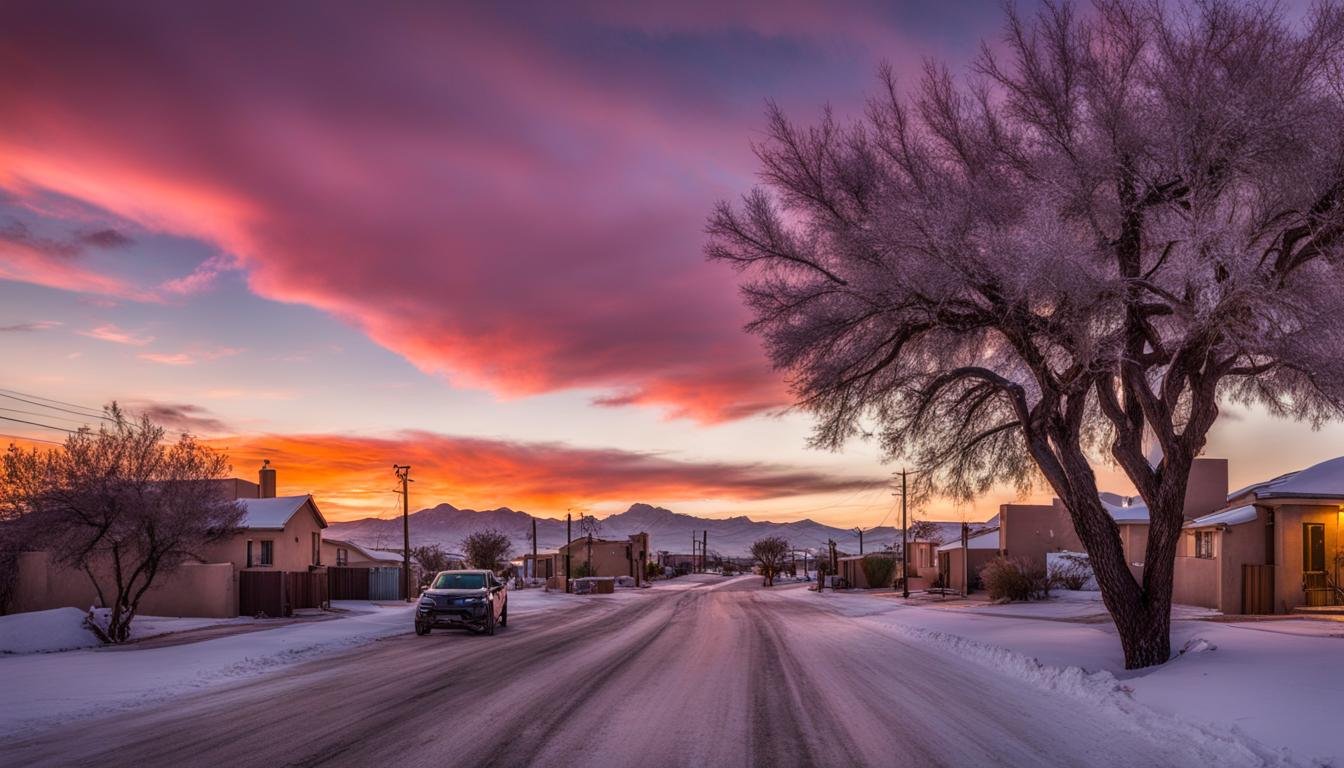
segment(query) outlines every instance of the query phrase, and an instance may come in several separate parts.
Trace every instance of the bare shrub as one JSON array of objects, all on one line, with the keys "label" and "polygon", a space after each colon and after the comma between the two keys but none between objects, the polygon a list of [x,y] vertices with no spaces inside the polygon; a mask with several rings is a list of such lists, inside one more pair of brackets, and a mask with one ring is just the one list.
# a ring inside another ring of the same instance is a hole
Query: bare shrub
[{"label": "bare shrub", "polygon": [[1021,558],[997,557],[985,565],[980,572],[981,579],[991,599],[1011,601],[1026,601],[1048,597],[1050,590],[1050,580],[1044,567],[1031,564]]}]

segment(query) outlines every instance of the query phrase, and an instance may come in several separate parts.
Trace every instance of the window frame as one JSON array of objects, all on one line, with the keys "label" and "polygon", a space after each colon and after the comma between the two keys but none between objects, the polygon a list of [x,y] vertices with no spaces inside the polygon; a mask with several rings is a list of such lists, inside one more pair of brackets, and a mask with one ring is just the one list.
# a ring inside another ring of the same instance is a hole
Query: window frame
[{"label": "window frame", "polygon": [[1216,557],[1214,538],[1215,531],[1211,529],[1195,530],[1195,557],[1199,559],[1215,559]]},{"label": "window frame", "polygon": [[274,567],[275,555],[275,547],[273,539],[261,539],[260,542],[258,562],[258,567]]}]

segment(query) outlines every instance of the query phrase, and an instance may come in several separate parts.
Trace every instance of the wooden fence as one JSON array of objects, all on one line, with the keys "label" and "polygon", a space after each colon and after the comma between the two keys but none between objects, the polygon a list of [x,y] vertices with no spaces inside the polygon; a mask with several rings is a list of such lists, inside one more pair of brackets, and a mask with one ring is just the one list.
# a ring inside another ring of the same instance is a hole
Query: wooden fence
[{"label": "wooden fence", "polygon": [[239,616],[288,617],[297,609],[322,608],[329,607],[328,575],[321,571],[293,572],[245,570],[239,573]]},{"label": "wooden fence", "polygon": [[1273,575],[1274,565],[1242,564],[1242,613],[1247,615],[1274,614],[1274,598]]},{"label": "wooden fence", "polygon": [[401,567],[345,567],[327,567],[327,581],[330,600],[400,600],[405,598]]}]

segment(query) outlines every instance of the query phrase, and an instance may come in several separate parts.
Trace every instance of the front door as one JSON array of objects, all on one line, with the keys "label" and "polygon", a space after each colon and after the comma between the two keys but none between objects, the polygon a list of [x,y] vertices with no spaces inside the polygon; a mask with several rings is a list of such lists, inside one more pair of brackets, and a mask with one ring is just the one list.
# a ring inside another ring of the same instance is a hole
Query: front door
[{"label": "front door", "polygon": [[1328,604],[1329,593],[1325,569],[1325,532],[1323,523],[1303,523],[1303,585],[1307,606],[1322,606]]}]

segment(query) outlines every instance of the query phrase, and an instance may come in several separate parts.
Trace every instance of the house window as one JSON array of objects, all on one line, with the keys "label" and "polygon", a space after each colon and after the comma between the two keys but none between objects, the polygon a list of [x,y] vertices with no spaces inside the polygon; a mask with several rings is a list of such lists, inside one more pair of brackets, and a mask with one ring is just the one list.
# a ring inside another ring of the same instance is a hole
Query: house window
[{"label": "house window", "polygon": [[1195,556],[1198,558],[1211,558],[1215,557],[1214,550],[1214,530],[1201,530],[1195,532]]},{"label": "house window", "polygon": [[311,532],[312,563],[315,565],[321,565],[320,550],[320,535],[316,532]]},{"label": "house window", "polygon": [[259,565],[263,567],[268,567],[274,565],[274,544],[273,540],[262,540],[260,543],[260,558]]},{"label": "house window", "polygon": [[246,567],[250,568],[254,566],[253,545],[253,541],[249,539],[250,540],[246,540]]},{"label": "house window", "polygon": [[336,553],[336,566],[345,566],[348,562],[348,551],[344,548],[337,548]]}]

